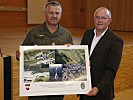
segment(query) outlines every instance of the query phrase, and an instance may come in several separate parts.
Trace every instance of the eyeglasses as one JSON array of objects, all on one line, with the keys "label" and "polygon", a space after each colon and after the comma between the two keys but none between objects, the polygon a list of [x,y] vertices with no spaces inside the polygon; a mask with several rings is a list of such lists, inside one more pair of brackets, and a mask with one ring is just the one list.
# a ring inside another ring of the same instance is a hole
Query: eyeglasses
[{"label": "eyeglasses", "polygon": [[95,19],[99,20],[102,19],[100,20],[105,20],[109,19],[109,17],[101,16],[96,16]]}]

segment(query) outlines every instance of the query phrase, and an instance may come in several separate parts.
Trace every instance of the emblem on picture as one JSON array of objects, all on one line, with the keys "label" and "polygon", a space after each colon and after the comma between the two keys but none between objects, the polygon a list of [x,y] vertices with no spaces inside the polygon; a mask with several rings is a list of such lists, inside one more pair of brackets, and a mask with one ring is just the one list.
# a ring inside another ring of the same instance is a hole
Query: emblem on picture
[{"label": "emblem on picture", "polygon": [[82,87],[80,88],[85,89],[85,85],[82,81],[81,86]]},{"label": "emblem on picture", "polygon": [[30,89],[30,84],[25,84],[25,87],[27,91]]}]

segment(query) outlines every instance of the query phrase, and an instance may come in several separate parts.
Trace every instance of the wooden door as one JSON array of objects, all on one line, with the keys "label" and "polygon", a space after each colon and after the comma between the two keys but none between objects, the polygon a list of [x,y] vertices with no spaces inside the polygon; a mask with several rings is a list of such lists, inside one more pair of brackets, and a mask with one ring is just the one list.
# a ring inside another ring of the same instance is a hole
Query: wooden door
[{"label": "wooden door", "polygon": [[93,28],[94,26],[94,13],[97,8],[102,7],[108,7],[106,8],[110,9],[109,5],[110,1],[109,3],[110,0],[87,0],[87,4],[86,2],[87,6],[86,11],[86,27],[89,28]]},{"label": "wooden door", "polygon": [[75,27],[82,28],[86,27],[86,2],[88,1],[84,0],[71,0],[72,2],[73,7],[72,8],[72,27]]},{"label": "wooden door", "polygon": [[115,23],[115,27],[116,25],[115,29],[117,30],[124,31],[133,31],[133,16],[132,18],[133,14],[133,5],[132,7],[133,1],[131,0],[118,0],[119,2],[119,6],[120,7],[116,6],[116,9],[118,9],[118,16],[116,16],[117,18],[117,23]]}]

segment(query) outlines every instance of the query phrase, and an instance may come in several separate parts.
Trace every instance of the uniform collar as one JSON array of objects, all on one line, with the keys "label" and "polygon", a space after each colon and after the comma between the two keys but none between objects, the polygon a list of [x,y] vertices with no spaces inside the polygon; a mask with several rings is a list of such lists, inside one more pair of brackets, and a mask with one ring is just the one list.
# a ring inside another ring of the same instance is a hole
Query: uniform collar
[{"label": "uniform collar", "polygon": [[[48,29],[46,25],[46,22],[45,22],[40,26],[42,27],[40,31],[46,33],[51,33],[52,34]],[[58,29],[56,30],[54,34],[59,35],[57,34],[61,35],[62,33],[62,28],[60,27],[62,27],[59,23],[58,25]]]}]

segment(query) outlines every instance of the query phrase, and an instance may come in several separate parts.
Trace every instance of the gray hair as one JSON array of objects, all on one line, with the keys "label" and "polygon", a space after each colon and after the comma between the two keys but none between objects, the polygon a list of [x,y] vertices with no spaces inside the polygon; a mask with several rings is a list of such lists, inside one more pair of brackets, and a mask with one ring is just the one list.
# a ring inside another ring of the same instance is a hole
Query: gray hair
[{"label": "gray hair", "polygon": [[94,13],[94,18],[96,14],[99,10],[101,10],[102,9],[106,11],[107,16],[111,19],[111,15],[112,17],[110,10],[109,10],[105,7],[101,7],[97,9]]},{"label": "gray hair", "polygon": [[50,1],[49,3],[48,1],[46,5],[44,5],[44,11],[46,11],[47,13],[48,9],[48,5],[57,6],[59,7],[60,12],[62,12],[62,7],[61,6],[58,2],[54,1]]}]

